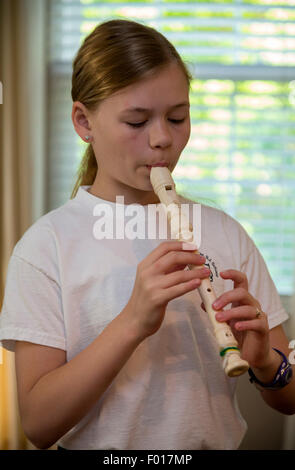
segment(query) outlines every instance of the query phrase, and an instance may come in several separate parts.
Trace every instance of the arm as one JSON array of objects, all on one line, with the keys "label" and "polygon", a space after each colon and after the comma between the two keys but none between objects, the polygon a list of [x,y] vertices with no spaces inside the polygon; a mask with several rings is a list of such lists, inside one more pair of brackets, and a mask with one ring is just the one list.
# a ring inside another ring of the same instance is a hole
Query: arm
[{"label": "arm", "polygon": [[[68,362],[66,362],[66,353],[62,350],[25,342],[17,342],[15,354],[20,413],[24,430],[33,444],[40,448],[48,448],[82,419],[102,396],[139,344],[147,337],[155,333],[161,326],[168,302],[196,288],[201,283],[200,278],[209,276],[209,270],[203,268],[199,270],[187,271],[183,269],[187,264],[196,264],[201,267],[204,262],[202,257],[186,250],[181,242],[163,242],[138,265],[134,287],[128,303],[122,311],[103,331],[92,343]],[[188,249],[195,250],[195,246]]]},{"label": "arm", "polygon": [[91,408],[107,388],[131,355],[139,343],[138,337],[127,318],[124,310],[87,348],[67,363],[65,351],[35,344],[24,342],[16,342],[16,370],[20,413],[24,430],[31,442],[39,448],[48,448],[77,423]]},{"label": "arm", "polygon": [[[293,374],[293,378],[289,384],[281,390],[273,391],[269,391],[265,390],[261,392],[262,397],[269,406],[285,414],[295,414],[295,368],[292,364]],[[278,326],[269,331],[270,345],[272,348],[276,348],[284,353],[287,358],[289,357],[290,351],[288,347],[289,343],[282,326]],[[265,368],[261,370],[253,369],[254,373],[260,381],[267,383],[272,381],[281,362],[281,359],[274,350],[271,355],[272,359],[269,365]]]},{"label": "arm", "polygon": [[[257,309],[261,311],[261,307],[259,303],[248,291],[248,282],[245,274],[235,270],[228,270],[221,273],[222,278],[234,280],[234,289],[223,294],[212,304],[216,310],[220,310],[230,303],[232,307],[228,310],[215,312],[217,321],[228,321],[232,327],[242,352],[242,357],[247,360],[256,377],[263,383],[268,383],[272,381],[282,361],[280,355],[272,349],[274,347],[282,351],[288,359],[290,352],[288,348],[288,341],[286,336],[282,327],[278,326],[269,331],[267,316],[264,312],[261,317],[257,318]],[[295,372],[293,367],[293,377],[291,381],[287,386],[280,390],[273,391],[265,390],[261,392],[263,398],[268,405],[282,413],[291,415],[295,413]]]}]

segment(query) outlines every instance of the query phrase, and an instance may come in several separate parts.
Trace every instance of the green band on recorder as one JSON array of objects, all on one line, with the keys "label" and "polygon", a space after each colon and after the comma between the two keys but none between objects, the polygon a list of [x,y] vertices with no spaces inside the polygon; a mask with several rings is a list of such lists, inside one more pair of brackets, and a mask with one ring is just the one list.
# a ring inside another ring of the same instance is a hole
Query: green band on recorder
[{"label": "green band on recorder", "polygon": [[224,356],[227,351],[230,350],[238,350],[239,352],[239,348],[235,347],[227,347],[229,348],[224,348],[224,349],[220,351],[220,356]]}]

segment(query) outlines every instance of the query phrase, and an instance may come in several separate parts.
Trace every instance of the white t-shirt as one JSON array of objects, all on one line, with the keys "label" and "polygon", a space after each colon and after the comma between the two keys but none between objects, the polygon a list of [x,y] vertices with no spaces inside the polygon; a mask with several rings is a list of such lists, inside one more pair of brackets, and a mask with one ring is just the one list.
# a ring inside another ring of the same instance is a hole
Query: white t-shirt
[{"label": "white t-shirt", "polygon": [[[82,186],[74,199],[45,215],[30,227],[16,245],[9,263],[2,312],[0,316],[0,339],[5,348],[14,350],[14,340],[22,340],[66,350],[67,362],[87,347],[124,308],[132,293],[138,263],[163,241],[159,236],[155,239],[144,238],[98,239],[98,227],[104,215],[109,223],[118,208],[121,215],[119,227],[130,225],[133,210],[137,209],[136,220],[147,226],[147,206],[116,204],[96,197],[87,192],[88,186]],[[109,387],[88,414],[58,442],[65,449],[237,449],[244,435],[247,426],[238,410],[235,397],[236,378],[227,378],[224,372],[209,318],[200,306],[201,302],[197,289],[169,302],[163,323],[158,331],[140,344]],[[211,278],[217,295],[231,288],[232,282],[221,279],[219,271],[231,268],[247,273],[251,295],[258,299],[268,316],[270,328],[277,326],[288,318],[262,258],[251,240],[239,224],[223,212],[206,206],[202,206],[200,253],[204,254],[211,269]],[[191,212],[194,203],[182,198],[182,202],[189,202]],[[101,207],[110,208],[103,213],[98,214]]]}]

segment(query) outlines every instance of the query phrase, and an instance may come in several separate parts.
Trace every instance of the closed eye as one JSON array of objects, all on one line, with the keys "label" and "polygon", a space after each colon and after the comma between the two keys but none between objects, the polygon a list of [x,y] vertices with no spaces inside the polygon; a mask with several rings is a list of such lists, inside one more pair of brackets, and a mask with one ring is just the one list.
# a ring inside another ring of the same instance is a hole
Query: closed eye
[{"label": "closed eye", "polygon": [[[126,124],[132,127],[136,128],[144,126],[144,124],[148,121],[144,121],[140,122],[134,123],[128,122]],[[183,119],[169,119],[167,120],[174,124],[180,124],[184,122],[185,120],[185,118],[181,118]]]},{"label": "closed eye", "polygon": [[185,118],[181,119],[169,119],[169,121],[175,124],[179,124],[183,122],[184,122]]},{"label": "closed eye", "polygon": [[133,123],[127,122],[126,124],[132,127],[140,127],[144,125],[147,121],[142,121],[144,122]]}]

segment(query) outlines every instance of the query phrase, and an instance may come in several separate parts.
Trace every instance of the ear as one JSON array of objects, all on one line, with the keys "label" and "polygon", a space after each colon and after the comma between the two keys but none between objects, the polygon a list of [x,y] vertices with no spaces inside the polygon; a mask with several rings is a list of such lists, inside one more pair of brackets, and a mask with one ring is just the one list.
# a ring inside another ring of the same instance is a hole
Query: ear
[{"label": "ear", "polygon": [[86,142],[85,136],[89,134],[90,131],[91,133],[91,129],[89,121],[89,112],[85,106],[80,102],[76,100],[73,104],[72,109],[72,116],[71,114],[73,124],[76,132],[81,138],[83,140]]}]

